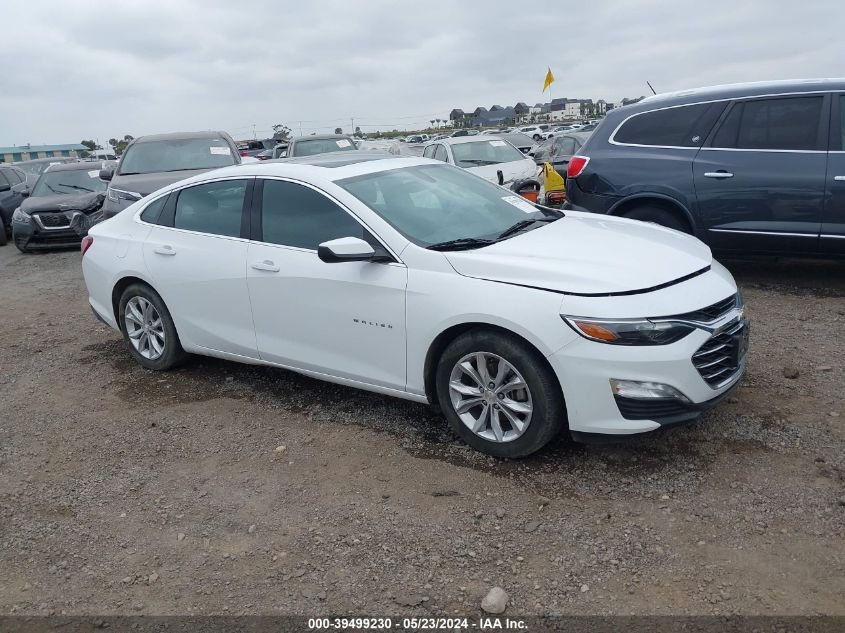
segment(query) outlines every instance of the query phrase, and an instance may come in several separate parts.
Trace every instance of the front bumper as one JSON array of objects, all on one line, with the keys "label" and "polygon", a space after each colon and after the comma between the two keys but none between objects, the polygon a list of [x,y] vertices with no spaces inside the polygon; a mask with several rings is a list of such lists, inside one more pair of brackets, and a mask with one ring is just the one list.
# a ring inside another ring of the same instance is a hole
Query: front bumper
[{"label": "front bumper", "polygon": [[[738,358],[736,369],[715,387],[709,385],[693,363],[693,357],[714,335],[699,328],[674,344],[661,346],[626,347],[609,345],[579,338],[548,358],[560,381],[566,402],[570,431],[575,439],[582,441],[602,440],[602,436],[625,436],[653,431],[663,427],[691,421],[723,399],[738,383],[745,369],[745,356]],[[636,399],[613,395],[610,379],[663,383],[673,387],[686,396],[688,402],[668,398]]]},{"label": "front bumper", "polygon": [[33,250],[41,249],[79,247],[82,238],[87,234],[90,227],[102,220],[102,213],[98,211],[90,214],[86,214],[76,211],[41,213],[30,215],[23,221],[19,220],[13,221],[12,230],[13,240],[20,248]]}]

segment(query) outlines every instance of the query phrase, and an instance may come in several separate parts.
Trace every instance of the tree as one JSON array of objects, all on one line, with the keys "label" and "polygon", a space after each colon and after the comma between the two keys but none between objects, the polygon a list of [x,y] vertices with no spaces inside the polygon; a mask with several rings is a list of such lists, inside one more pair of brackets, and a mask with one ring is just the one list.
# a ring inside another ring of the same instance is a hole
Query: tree
[{"label": "tree", "polygon": [[335,129],[335,134],[343,134],[343,132],[342,128],[338,127],[336,128]]},{"label": "tree", "polygon": [[84,146],[90,151],[96,150],[98,149],[102,149],[102,147],[98,145],[95,141],[91,140],[83,140],[79,143]]},{"label": "tree", "polygon": [[109,144],[115,151],[115,153],[119,155],[123,153],[128,145],[134,138],[133,136],[126,134],[121,141],[116,138],[109,138]]},{"label": "tree", "polygon": [[358,137],[363,137],[363,134],[360,127],[356,125],[354,135]]},{"label": "tree", "polygon": [[431,120],[430,121],[430,126],[433,127],[435,122],[435,120],[433,119]]},{"label": "tree", "polygon": [[291,132],[290,128],[283,124],[276,124],[272,126],[274,133],[273,138],[277,141],[282,141],[286,140],[290,138]]}]

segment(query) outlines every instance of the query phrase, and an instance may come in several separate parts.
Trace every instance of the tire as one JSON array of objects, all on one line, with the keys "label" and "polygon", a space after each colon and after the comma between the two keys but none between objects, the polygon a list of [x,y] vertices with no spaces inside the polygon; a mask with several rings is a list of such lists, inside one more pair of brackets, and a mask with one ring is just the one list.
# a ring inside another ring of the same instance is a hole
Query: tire
[{"label": "tire", "polygon": [[656,224],[688,234],[692,233],[691,228],[685,219],[667,209],[655,206],[644,205],[633,209],[623,214],[624,217],[628,218]]},{"label": "tire", "polygon": [[3,246],[7,244],[7,229],[1,217],[0,219],[0,246]]},{"label": "tire", "polygon": [[[463,333],[448,345],[439,359],[435,379],[438,402],[452,429],[468,444],[479,451],[499,458],[521,458],[536,452],[549,442],[562,429],[566,417],[563,397],[558,380],[539,353],[516,337],[490,330],[478,329]],[[486,378],[477,370],[479,357],[484,359],[489,378],[486,394],[478,387],[479,380]],[[499,381],[495,375],[504,360],[510,368]],[[507,389],[507,384],[514,384],[521,379],[528,389]],[[474,400],[480,401],[459,414],[456,407],[471,405]],[[476,373],[476,378],[462,369],[467,363]],[[488,385],[499,383],[506,388],[490,390]],[[511,422],[512,418],[523,423],[521,430]],[[494,416],[498,423],[498,434],[493,424]],[[457,382],[462,392],[452,389]],[[530,417],[525,417],[526,408],[530,411]],[[471,429],[469,425],[476,426],[477,432]],[[484,415],[484,424],[478,423]]]},{"label": "tire", "polygon": [[[121,295],[117,320],[126,343],[137,362],[147,369],[158,371],[165,371],[177,366],[185,360],[187,356],[182,347],[172,318],[165,304],[159,295],[147,285],[136,283],[127,287]],[[128,322],[127,315],[127,307],[131,302],[134,309],[129,311],[136,317]],[[148,313],[145,309],[148,305],[152,307]],[[154,325],[158,320],[160,327]],[[147,330],[143,327],[146,322]]]},{"label": "tire", "polygon": [[533,138],[534,141],[539,141],[541,140],[541,136],[538,134],[534,134],[532,138]]}]

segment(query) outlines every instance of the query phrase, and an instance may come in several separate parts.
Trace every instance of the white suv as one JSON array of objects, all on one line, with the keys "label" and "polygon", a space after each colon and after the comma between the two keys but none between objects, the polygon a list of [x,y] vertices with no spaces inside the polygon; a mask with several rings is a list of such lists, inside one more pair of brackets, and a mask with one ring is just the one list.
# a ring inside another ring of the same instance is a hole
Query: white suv
[{"label": "white suv", "polygon": [[550,126],[545,124],[540,125],[532,126],[521,127],[518,131],[531,137],[536,141],[542,140],[547,132],[550,128]]},{"label": "white suv", "polygon": [[633,220],[545,209],[459,168],[423,158],[398,158],[366,152],[340,152],[284,162],[247,164],[217,170],[165,187],[91,230],[83,242],[82,266],[92,308],[100,319],[123,334],[129,351],[146,369],[167,370],[192,353],[289,369],[319,379],[439,406],[454,430],[471,446],[497,457],[519,457],[537,451],[564,428],[579,440],[643,433],[691,419],[726,395],[743,373],[748,328],[734,280],[699,240],[679,232]]}]

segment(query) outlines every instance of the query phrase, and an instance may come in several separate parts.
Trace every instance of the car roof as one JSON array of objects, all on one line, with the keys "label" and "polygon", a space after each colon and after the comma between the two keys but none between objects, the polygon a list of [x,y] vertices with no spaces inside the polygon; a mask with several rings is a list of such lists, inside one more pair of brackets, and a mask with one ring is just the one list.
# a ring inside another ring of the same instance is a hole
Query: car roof
[{"label": "car roof", "polygon": [[845,90],[845,78],[832,78],[830,79],[807,79],[753,82],[719,85],[691,89],[659,94],[650,96],[630,106],[626,106],[628,112],[641,109],[653,109],[657,107],[726,99],[780,94],[799,93],[839,90]]},{"label": "car roof", "polygon": [[48,157],[44,158],[32,159],[24,161],[18,161],[11,164],[16,165],[22,165],[35,163],[52,162],[58,163],[77,162],[79,158],[73,157]]},{"label": "car roof", "polygon": [[60,171],[72,171],[79,170],[94,171],[95,168],[98,172],[101,167],[97,167],[97,165],[115,164],[115,161],[88,161],[86,162],[80,162],[60,163],[52,165],[48,168],[49,173]]},{"label": "car roof", "polygon": [[312,166],[327,168],[336,168],[359,163],[390,158],[395,158],[395,155],[384,152],[378,152],[370,150],[351,150],[343,152],[333,152],[318,154],[310,156],[304,156],[280,159],[271,162],[311,165]]},{"label": "car roof", "polygon": [[198,139],[211,139],[223,137],[228,137],[228,133],[221,131],[203,131],[201,132],[180,132],[161,134],[145,135],[134,139],[133,143],[140,143],[153,142],[167,140]]},{"label": "car roof", "polygon": [[295,137],[290,142],[296,142],[308,140],[328,140],[347,139],[352,138],[348,135],[342,134],[326,134],[322,135],[315,135]]},{"label": "car roof", "polygon": [[490,135],[482,133],[477,135],[457,137],[450,137],[445,139],[441,139],[435,142],[438,143],[444,143],[448,145],[454,145],[477,142],[491,141],[495,140],[497,141],[508,140],[505,135]]}]

